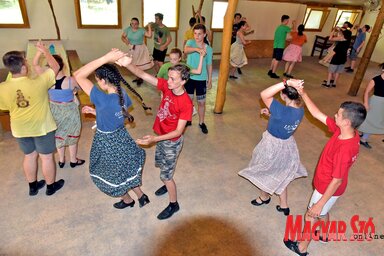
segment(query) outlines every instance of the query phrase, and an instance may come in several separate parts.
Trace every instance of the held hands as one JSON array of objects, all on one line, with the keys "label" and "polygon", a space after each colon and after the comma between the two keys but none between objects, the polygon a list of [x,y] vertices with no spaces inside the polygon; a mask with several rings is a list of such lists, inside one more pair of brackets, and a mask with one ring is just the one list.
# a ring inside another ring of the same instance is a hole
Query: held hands
[{"label": "held hands", "polygon": [[323,207],[317,204],[317,203],[313,205],[312,206],[312,207],[308,209],[306,214],[310,217],[314,218],[318,218],[320,215]]},{"label": "held hands", "polygon": [[116,48],[113,48],[112,50],[103,56],[103,57],[107,63],[109,62],[113,63],[117,61],[121,58],[128,55],[128,53],[125,53]]},{"label": "held hands", "polygon": [[287,85],[293,87],[297,90],[300,95],[303,93],[304,93],[304,88],[303,83],[304,85],[304,80],[294,79],[290,79],[288,80],[287,81]]},{"label": "held hands", "polygon": [[151,135],[147,135],[145,136],[141,139],[137,139],[136,142],[137,144],[144,145],[149,145],[157,141],[155,141],[155,136]]},{"label": "held hands", "polygon": [[48,51],[44,44],[42,43],[44,42],[38,41],[36,44],[37,51],[38,51],[43,54],[47,53]]},{"label": "held hands", "polygon": [[117,65],[126,67],[132,63],[132,57],[126,56],[124,56],[122,57],[116,61],[115,62]]}]

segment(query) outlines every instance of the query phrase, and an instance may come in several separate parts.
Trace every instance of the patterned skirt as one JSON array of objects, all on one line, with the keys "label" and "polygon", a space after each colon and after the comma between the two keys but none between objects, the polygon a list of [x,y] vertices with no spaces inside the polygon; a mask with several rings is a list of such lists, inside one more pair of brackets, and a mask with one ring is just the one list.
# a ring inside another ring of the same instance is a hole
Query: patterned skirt
[{"label": "patterned skirt", "polygon": [[98,129],[94,137],[90,154],[90,175],[92,180],[99,189],[106,194],[113,197],[117,197],[122,196],[127,193],[130,189],[134,188],[142,184],[142,171],[145,159],[145,151],[137,145],[130,135],[124,127],[112,132],[101,132]]},{"label": "patterned skirt", "polygon": [[81,125],[81,121],[80,116],[78,105],[74,102],[62,103],[58,103],[50,101],[50,108],[55,121],[57,126],[57,129],[55,133],[56,144],[56,148],[60,148],[66,146],[73,145],[77,143],[80,136]]},{"label": "patterned skirt", "polygon": [[378,96],[372,95],[369,100],[370,109],[369,110],[367,114],[367,116],[364,122],[360,126],[358,129],[359,131],[370,134],[384,134],[384,97],[380,97]]},{"label": "patterned skirt", "polygon": [[283,60],[285,61],[292,62],[301,62],[302,60],[302,47],[297,45],[291,44],[284,50],[283,56]]},{"label": "patterned skirt", "polygon": [[248,62],[244,49],[243,45],[236,42],[231,45],[230,56],[230,62],[231,66],[239,68],[244,66],[244,65],[248,64]]},{"label": "patterned skirt", "polygon": [[131,45],[130,52],[132,55],[132,64],[134,64],[139,68],[142,70],[146,70],[151,68],[155,65],[154,64],[153,60],[149,53],[147,46],[144,44],[140,45]]},{"label": "patterned skirt", "polygon": [[279,139],[273,136],[266,130],[263,134],[262,140],[257,144],[253,152],[252,159],[247,167],[239,172],[239,175],[247,179],[262,190],[270,194],[277,193],[279,196],[289,184],[293,180],[298,178],[307,176],[307,171],[300,161],[299,154],[295,140],[292,136],[286,140]]}]

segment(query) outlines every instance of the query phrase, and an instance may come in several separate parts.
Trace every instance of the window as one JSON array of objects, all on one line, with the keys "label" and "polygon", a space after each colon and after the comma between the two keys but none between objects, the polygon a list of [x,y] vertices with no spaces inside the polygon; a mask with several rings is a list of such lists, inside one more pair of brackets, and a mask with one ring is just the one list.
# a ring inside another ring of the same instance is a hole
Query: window
[{"label": "window", "polygon": [[227,9],[228,3],[228,2],[217,1],[213,1],[212,16],[211,29],[214,30],[222,30],[224,26],[224,17]]},{"label": "window", "polygon": [[353,24],[354,24],[361,11],[355,10],[338,10],[338,11],[334,25],[335,26],[342,27],[342,26],[345,22],[349,22]]},{"label": "window", "polygon": [[309,31],[321,31],[328,16],[330,11],[328,9],[322,8],[313,8],[307,7],[306,12],[304,20],[304,25],[306,30]]},{"label": "window", "polygon": [[178,28],[178,18],[179,0],[142,0],[143,12],[143,24],[145,25],[149,23],[150,22],[154,22],[156,13],[162,13],[164,17],[163,20],[163,24],[170,28]]},{"label": "window", "polygon": [[103,28],[101,29],[110,28],[121,28],[121,5],[120,0],[75,0],[75,8],[78,28]]},{"label": "window", "polygon": [[0,3],[0,28],[28,28],[30,27],[25,4],[24,0],[1,0]]}]

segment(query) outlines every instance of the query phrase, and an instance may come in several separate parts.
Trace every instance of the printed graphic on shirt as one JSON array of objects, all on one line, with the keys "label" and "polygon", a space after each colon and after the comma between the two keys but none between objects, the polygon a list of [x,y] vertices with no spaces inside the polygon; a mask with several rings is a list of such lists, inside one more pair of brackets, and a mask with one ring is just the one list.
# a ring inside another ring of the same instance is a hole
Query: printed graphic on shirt
[{"label": "printed graphic on shirt", "polygon": [[161,122],[168,118],[172,119],[176,119],[178,117],[174,114],[171,114],[170,109],[169,111],[170,105],[175,103],[171,101],[173,100],[168,96],[167,95],[164,99],[165,102],[161,108],[160,106],[160,108],[157,115],[159,118],[160,122]]},{"label": "printed graphic on shirt", "polygon": [[29,106],[29,101],[25,99],[25,98],[21,90],[17,90],[16,92],[17,94],[16,103],[19,108],[25,108]]},{"label": "printed graphic on shirt", "polygon": [[296,120],[294,125],[285,125],[284,128],[287,132],[288,133],[292,133],[296,130],[300,123],[300,120]]}]

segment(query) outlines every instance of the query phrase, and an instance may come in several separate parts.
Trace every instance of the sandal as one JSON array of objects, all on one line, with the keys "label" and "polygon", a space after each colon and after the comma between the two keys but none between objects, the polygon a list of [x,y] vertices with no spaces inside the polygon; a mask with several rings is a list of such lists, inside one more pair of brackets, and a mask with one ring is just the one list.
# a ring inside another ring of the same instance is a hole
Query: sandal
[{"label": "sandal", "polygon": [[[263,201],[260,196],[258,198],[251,201],[251,205],[252,204],[256,206],[260,206],[264,204],[269,204],[270,200],[271,202],[271,198],[270,196],[267,200]],[[261,203],[257,202],[257,199],[260,199]]]},{"label": "sandal", "polygon": [[77,166],[83,165],[85,162],[85,160],[80,159],[76,158],[77,160],[75,163],[71,162],[70,163],[71,168],[75,168]]}]

